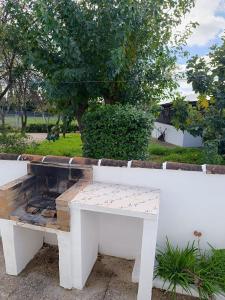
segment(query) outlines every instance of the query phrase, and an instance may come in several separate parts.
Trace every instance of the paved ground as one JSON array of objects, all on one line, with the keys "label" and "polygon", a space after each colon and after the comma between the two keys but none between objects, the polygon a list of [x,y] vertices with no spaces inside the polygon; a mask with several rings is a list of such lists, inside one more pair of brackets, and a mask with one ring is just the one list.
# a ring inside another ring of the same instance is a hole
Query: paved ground
[{"label": "paved ground", "polygon": [[30,137],[30,139],[36,142],[41,142],[46,139],[47,135],[46,133],[28,133],[30,134],[26,134]]},{"label": "paved ground", "polygon": [[[58,247],[48,246],[43,247],[37,255],[20,275],[16,277],[7,275],[5,273],[4,259],[2,251],[2,247],[0,244],[0,300],[74,300],[136,300],[137,285],[130,282],[133,262],[105,256],[99,258],[83,291],[73,290],[69,291],[59,287],[58,262]],[[167,300],[172,299],[168,294],[164,295],[158,290],[153,290],[153,300]],[[195,298],[181,296],[176,299],[179,300],[191,300]]]}]

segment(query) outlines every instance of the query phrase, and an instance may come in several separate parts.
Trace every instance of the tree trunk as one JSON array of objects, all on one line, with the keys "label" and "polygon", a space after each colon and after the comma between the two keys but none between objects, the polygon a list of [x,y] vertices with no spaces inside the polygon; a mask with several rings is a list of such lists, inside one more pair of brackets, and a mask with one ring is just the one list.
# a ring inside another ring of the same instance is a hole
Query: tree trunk
[{"label": "tree trunk", "polygon": [[21,129],[21,133],[25,133],[26,132],[27,122],[27,112],[25,109],[22,111],[21,120],[21,127],[22,125]]},{"label": "tree trunk", "polygon": [[2,126],[1,131],[4,136],[5,132],[5,114],[3,110],[0,112],[1,122],[1,128]]},{"label": "tree trunk", "polygon": [[57,117],[56,125],[59,126],[60,120],[61,119],[61,115],[59,113]]},{"label": "tree trunk", "polygon": [[81,103],[78,107],[78,108],[75,113],[75,116],[78,123],[79,130],[81,134],[81,140],[82,138],[82,129],[83,131],[82,118],[84,113],[87,109],[88,108],[88,104],[86,103]]},{"label": "tree trunk", "polygon": [[0,113],[1,118],[2,128],[6,127],[5,126],[5,114],[2,110]]}]

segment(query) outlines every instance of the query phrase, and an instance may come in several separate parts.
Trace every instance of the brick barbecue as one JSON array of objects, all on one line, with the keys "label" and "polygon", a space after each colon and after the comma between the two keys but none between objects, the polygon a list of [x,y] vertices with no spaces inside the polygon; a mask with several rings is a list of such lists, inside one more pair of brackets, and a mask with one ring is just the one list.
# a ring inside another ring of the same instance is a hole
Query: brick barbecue
[{"label": "brick barbecue", "polygon": [[60,164],[35,162],[31,162],[28,166],[28,170],[27,175],[5,185],[0,187],[0,218],[12,220],[25,223],[57,229],[65,231],[70,231],[70,215],[69,204],[72,199],[92,181],[92,167],[66,164]]}]

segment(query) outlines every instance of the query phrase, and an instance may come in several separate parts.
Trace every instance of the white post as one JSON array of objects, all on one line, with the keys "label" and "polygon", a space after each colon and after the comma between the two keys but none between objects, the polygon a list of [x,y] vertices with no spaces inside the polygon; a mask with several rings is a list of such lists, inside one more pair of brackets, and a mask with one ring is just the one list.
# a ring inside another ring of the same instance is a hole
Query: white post
[{"label": "white post", "polygon": [[137,300],[151,300],[153,281],[154,265],[155,259],[156,241],[157,237],[158,217],[154,217],[154,219],[144,219],[143,227],[142,246],[141,252],[140,269],[139,283],[138,294]]},{"label": "white post", "polygon": [[72,274],[72,252],[71,233],[69,232],[65,232],[59,231],[57,234],[58,243],[59,255],[59,266],[60,286],[67,289],[72,289],[73,285]]},{"label": "white post", "polygon": [[35,255],[39,251],[43,244],[43,232],[29,229],[14,225],[12,221],[8,220],[1,220],[1,225],[0,223],[5,263],[6,267],[6,273],[10,275],[18,275],[26,266]]}]

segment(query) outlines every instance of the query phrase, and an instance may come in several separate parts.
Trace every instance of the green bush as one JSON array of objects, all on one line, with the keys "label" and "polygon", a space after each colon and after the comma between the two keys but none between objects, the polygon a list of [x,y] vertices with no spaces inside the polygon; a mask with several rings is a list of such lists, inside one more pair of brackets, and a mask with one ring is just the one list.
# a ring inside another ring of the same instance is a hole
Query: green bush
[{"label": "green bush", "polygon": [[209,164],[222,164],[223,159],[222,156],[217,153],[219,153],[218,148],[219,148],[219,144],[217,140],[211,140],[213,141],[208,141],[204,143],[204,154],[205,162]]},{"label": "green bush", "polygon": [[148,151],[148,147],[152,126],[153,118],[146,113],[131,106],[111,105],[99,106],[94,110],[86,112],[82,120],[83,125],[82,138],[84,144],[83,149],[84,156],[100,159],[101,158],[119,159],[123,160],[140,159],[146,159]]},{"label": "green bush", "polygon": [[10,125],[6,124],[5,126],[1,125],[0,126],[0,133],[8,132],[8,131],[12,130],[12,127]]},{"label": "green bush", "polygon": [[[51,130],[54,125],[55,127],[55,124],[51,124],[47,125],[44,123],[32,123],[28,125],[26,131],[28,133],[46,133]],[[68,133],[73,132],[79,131],[78,130],[78,126],[74,124],[70,124],[69,126],[68,124],[67,131]],[[62,129],[62,125],[60,123],[60,130]]]},{"label": "green bush", "polygon": [[191,294],[191,288],[195,289],[198,293],[200,299],[205,300],[212,299],[213,296],[225,293],[225,250],[211,248],[209,251],[203,252],[192,243],[187,245],[183,250],[178,247],[173,247],[167,239],[165,250],[157,250],[156,258],[157,264],[155,268],[155,277],[158,277],[169,283],[168,291],[172,291],[174,300],[176,297],[176,291],[178,286],[180,286],[189,294]]},{"label": "green bush", "polygon": [[20,154],[24,153],[27,147],[28,147],[29,141],[27,137],[23,135],[16,133],[9,133],[7,134],[0,134],[0,152],[5,153],[16,153]]},{"label": "green bush", "polygon": [[158,250],[156,255],[157,265],[155,269],[155,277],[163,278],[164,282],[169,282],[169,286],[168,290],[172,291],[175,299],[176,295],[176,290],[178,286],[181,286],[187,293],[191,294],[191,288],[194,283],[194,279],[192,275],[194,269],[196,264],[196,258],[198,249],[192,244],[188,244],[183,250],[178,247],[174,248],[167,239],[165,250],[162,251]]},{"label": "green bush", "polygon": [[32,123],[27,126],[26,131],[28,133],[46,133],[51,130],[51,128],[55,125],[53,124],[49,124],[48,126],[44,123]]}]

